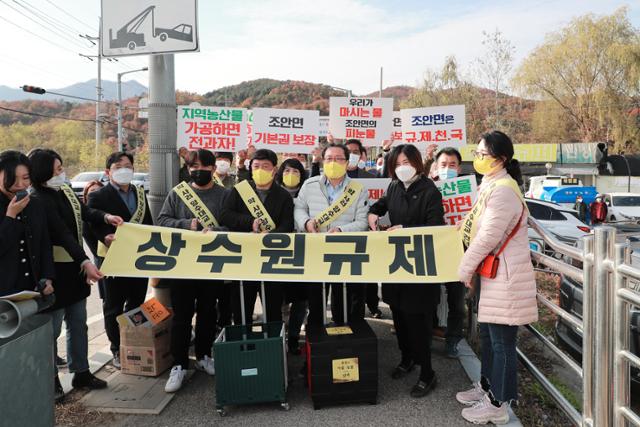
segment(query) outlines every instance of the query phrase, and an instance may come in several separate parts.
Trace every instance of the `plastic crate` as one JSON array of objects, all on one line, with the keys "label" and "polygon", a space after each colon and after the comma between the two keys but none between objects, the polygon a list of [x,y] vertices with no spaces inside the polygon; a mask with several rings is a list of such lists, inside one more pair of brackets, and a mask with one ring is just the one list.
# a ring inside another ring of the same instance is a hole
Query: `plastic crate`
[{"label": "plastic crate", "polygon": [[213,346],[216,375],[216,410],[224,416],[224,406],[273,402],[279,402],[284,409],[290,408],[286,400],[287,381],[286,354],[283,322],[269,322],[260,324],[246,325],[235,325],[225,327],[215,341]]},{"label": "plastic crate", "polygon": [[[325,327],[307,330],[307,377],[310,395],[315,409],[331,405],[353,403],[365,403],[376,404],[378,392],[378,362],[377,337],[366,321],[357,321],[348,324],[353,333],[345,335],[328,335]],[[345,360],[347,365],[357,369],[357,380],[341,381],[335,378],[335,364]]]}]

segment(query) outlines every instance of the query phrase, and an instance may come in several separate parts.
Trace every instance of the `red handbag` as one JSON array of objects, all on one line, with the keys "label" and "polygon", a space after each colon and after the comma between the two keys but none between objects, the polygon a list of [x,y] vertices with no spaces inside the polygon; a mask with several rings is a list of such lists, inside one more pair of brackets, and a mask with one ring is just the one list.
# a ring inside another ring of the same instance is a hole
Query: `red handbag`
[{"label": "red handbag", "polygon": [[499,256],[503,251],[508,243],[514,236],[518,230],[524,214],[524,207],[518,222],[505,241],[498,251],[494,254],[489,254],[480,264],[476,269],[476,273],[483,277],[493,279],[496,277],[499,264]]}]

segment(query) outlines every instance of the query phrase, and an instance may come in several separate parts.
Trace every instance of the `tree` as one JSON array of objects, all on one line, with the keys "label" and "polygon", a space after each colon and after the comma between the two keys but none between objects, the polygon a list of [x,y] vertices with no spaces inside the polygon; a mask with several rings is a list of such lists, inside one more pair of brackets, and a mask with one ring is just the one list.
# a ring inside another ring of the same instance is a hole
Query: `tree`
[{"label": "tree", "polygon": [[507,90],[507,82],[513,67],[513,56],[515,52],[515,48],[508,39],[504,38],[503,35],[497,28],[493,33],[483,32],[483,39],[482,44],[486,49],[482,57],[477,59],[478,66],[483,83],[494,91],[495,96],[494,101],[495,107],[493,124],[496,129],[502,128],[502,123],[500,117],[499,100],[500,92]]},{"label": "tree", "polygon": [[551,100],[556,105],[575,128],[577,138],[583,141],[602,141],[614,139],[618,145],[628,140],[637,140],[640,131],[631,112],[640,105],[640,32],[634,28],[627,17],[627,8],[621,8],[611,15],[599,17],[588,15],[575,19],[566,27],[547,36],[545,42],[531,53],[517,70],[513,83],[527,94],[541,100]]}]

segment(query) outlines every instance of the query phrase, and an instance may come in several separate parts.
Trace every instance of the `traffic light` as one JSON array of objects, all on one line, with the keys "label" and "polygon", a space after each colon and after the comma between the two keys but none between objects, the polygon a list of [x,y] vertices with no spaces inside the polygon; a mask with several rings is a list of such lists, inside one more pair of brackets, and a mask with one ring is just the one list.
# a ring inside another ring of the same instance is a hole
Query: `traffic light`
[{"label": "traffic light", "polygon": [[22,87],[23,91],[31,93],[39,94],[41,95],[46,93],[46,90],[42,88],[33,86],[25,85],[23,86]]}]

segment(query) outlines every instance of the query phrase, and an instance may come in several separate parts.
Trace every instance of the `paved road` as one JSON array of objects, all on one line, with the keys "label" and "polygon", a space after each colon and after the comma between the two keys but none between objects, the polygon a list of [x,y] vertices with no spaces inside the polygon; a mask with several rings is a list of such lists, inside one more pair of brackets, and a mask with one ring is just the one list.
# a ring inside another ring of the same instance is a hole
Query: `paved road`
[{"label": "paved road", "polygon": [[[417,379],[417,370],[403,380],[391,380],[389,373],[399,360],[395,336],[390,334],[390,320],[371,321],[379,340],[379,405],[352,405],[314,410],[306,389],[297,374],[303,362],[302,357],[292,357],[289,361],[290,378],[294,378],[287,393],[292,410],[285,412],[276,404],[230,407],[226,418],[220,418],[215,411],[215,378],[198,371],[159,416],[147,415],[117,415],[110,427],[129,426],[172,426],[226,425],[231,426],[297,426],[305,424],[312,426],[390,426],[394,425],[413,426],[470,426],[459,416],[462,406],[455,401],[455,393],[468,387],[470,382],[458,360],[452,360],[444,358],[444,342],[434,341],[434,367],[439,379],[439,385],[433,393],[423,399],[414,399],[409,396],[409,391]],[[384,311],[387,319],[390,314],[385,306]]]}]

